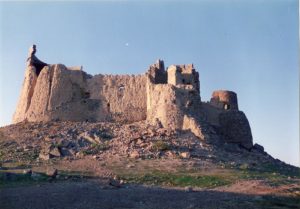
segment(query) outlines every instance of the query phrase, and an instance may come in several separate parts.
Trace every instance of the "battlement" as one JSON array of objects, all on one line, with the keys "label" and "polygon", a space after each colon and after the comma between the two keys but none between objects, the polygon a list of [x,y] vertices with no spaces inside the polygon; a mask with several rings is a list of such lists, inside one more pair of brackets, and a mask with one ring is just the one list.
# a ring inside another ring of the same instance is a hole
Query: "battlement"
[{"label": "battlement", "polygon": [[155,64],[152,65],[151,64],[147,73],[149,76],[150,82],[154,84],[170,84],[180,87],[178,86],[186,85],[190,85],[200,93],[200,89],[199,76],[198,72],[194,68],[193,64],[181,65],[172,65],[167,68],[167,70],[165,70],[164,63],[162,60],[158,60]]},{"label": "battlement", "polygon": [[168,79],[168,83],[176,86],[179,85],[192,85],[194,89],[195,89],[199,92],[200,92],[199,75],[194,68],[192,63],[187,65],[172,65],[167,69]]}]

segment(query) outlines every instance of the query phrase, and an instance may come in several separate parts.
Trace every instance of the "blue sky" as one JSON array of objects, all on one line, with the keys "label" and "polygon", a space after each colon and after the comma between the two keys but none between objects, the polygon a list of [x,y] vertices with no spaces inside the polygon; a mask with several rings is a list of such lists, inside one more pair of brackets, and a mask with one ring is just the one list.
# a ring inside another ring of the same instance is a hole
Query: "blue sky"
[{"label": "blue sky", "polygon": [[68,66],[82,65],[89,74],[135,74],[142,73],[158,58],[165,60],[165,65],[193,63],[200,74],[201,97],[203,101],[209,100],[213,90],[226,89],[234,91],[238,94],[239,108],[246,113],[251,125],[254,141],[264,146],[267,152],[275,157],[292,164],[299,165],[299,40],[298,0],[284,0],[260,1],[256,0],[234,1],[227,0],[211,1],[194,1],[127,1],[55,2],[0,2],[0,127],[10,123],[22,85],[28,49],[31,44],[37,44],[37,57],[48,63],[62,63]]}]

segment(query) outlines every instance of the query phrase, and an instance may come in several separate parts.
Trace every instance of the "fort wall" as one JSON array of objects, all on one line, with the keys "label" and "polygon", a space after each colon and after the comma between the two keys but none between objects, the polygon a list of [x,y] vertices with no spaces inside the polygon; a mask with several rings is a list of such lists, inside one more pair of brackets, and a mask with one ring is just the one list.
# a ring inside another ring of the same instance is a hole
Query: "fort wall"
[{"label": "fort wall", "polygon": [[99,115],[103,112],[107,113],[110,120],[113,121],[132,122],[137,121],[146,120],[147,99],[146,88],[146,75],[97,75],[89,79],[87,83],[87,91],[90,95],[90,98],[101,101],[102,108],[97,111]]},{"label": "fort wall", "polygon": [[144,120],[146,119],[146,75],[133,76],[125,75],[101,75],[91,76],[80,70],[69,69],[63,65],[58,65],[45,66],[37,78],[34,67],[28,67],[26,70],[25,78],[21,94],[17,108],[13,118],[14,123],[24,121],[22,120],[33,121],[65,120],[78,121],[117,121],[130,122]]},{"label": "fort wall", "polygon": [[249,123],[244,113],[238,110],[237,94],[230,91],[220,90],[213,93],[210,102],[201,102],[199,75],[192,64],[186,65],[172,65],[165,70],[163,61],[158,60],[155,64],[151,65],[146,73],[141,75],[90,75],[83,71],[81,67],[73,67],[69,68],[61,64],[49,65],[45,66],[37,77],[34,66],[28,66],[25,73],[25,77],[18,105],[13,118],[14,123],[25,121],[48,121],[52,120],[71,121],[91,121],[124,122],[128,123],[145,120],[153,124],[159,123],[166,128],[184,130],[189,130],[201,139],[206,140],[213,134],[224,141],[232,143],[238,143],[247,148],[252,148],[252,137]]},{"label": "fort wall", "polygon": [[177,104],[179,102],[177,98],[176,89],[177,88],[170,84],[155,84],[157,85],[150,84],[148,91],[148,96],[149,100],[147,108],[147,120],[152,123],[156,123],[157,118],[161,122],[164,127],[169,127],[173,129],[180,129],[182,126],[183,114],[180,108]]},{"label": "fort wall", "polygon": [[26,114],[30,106],[32,97],[34,92],[34,88],[36,84],[37,78],[34,67],[28,67],[25,72],[24,79],[20,95],[16,110],[13,117],[13,122],[20,122],[26,119]]}]

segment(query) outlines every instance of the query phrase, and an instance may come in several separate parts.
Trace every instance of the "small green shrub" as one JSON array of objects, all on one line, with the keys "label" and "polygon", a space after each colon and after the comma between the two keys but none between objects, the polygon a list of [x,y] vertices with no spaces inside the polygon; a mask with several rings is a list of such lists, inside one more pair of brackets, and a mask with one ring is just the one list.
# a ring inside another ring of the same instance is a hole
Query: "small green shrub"
[{"label": "small green shrub", "polygon": [[225,179],[225,178],[219,176],[207,175],[197,175],[197,176],[182,174],[174,174],[168,173],[155,172],[151,173],[148,173],[140,175],[124,175],[120,177],[131,183],[149,184],[171,186],[176,186],[180,187],[191,186],[205,188],[211,188],[224,185],[231,183],[230,181]]},{"label": "small green shrub", "polygon": [[155,151],[162,151],[169,150],[170,148],[169,144],[161,140],[154,142],[152,146],[152,149]]}]

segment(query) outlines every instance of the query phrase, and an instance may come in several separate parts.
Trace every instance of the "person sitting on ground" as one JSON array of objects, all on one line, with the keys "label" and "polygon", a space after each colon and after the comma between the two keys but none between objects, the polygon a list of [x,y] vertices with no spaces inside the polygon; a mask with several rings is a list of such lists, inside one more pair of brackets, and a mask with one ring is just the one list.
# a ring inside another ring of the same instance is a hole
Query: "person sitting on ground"
[{"label": "person sitting on ground", "polygon": [[36,74],[38,77],[42,69],[46,66],[48,66],[48,64],[41,61],[35,56],[36,50],[36,45],[32,45],[29,49],[29,57],[27,59],[27,66],[34,66],[36,70]]}]

